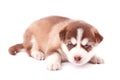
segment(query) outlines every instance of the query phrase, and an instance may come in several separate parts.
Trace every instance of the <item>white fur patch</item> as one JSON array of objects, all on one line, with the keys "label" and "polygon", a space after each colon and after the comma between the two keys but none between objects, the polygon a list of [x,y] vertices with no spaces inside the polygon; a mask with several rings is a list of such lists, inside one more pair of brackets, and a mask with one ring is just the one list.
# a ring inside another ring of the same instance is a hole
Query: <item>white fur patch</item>
[{"label": "white fur patch", "polygon": [[81,38],[82,40],[83,30],[79,28],[77,30],[77,36],[76,34],[77,38],[77,47],[80,48]]},{"label": "white fur patch", "polygon": [[75,38],[71,38],[71,42],[73,45],[77,44],[77,42]]},{"label": "white fur patch", "polygon": [[88,43],[88,39],[86,38],[84,39],[83,39],[81,43],[82,45],[86,45]]},{"label": "white fur patch", "polygon": [[47,69],[50,70],[57,70],[61,69],[61,59],[60,55],[56,52],[54,52],[54,53],[47,57],[46,59]]}]

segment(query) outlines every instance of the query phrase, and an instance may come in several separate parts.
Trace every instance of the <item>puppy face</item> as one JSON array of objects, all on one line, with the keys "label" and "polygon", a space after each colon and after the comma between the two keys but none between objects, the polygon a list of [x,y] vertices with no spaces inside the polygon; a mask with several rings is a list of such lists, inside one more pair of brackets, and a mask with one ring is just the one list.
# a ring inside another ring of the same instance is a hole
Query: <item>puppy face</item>
[{"label": "puppy face", "polygon": [[71,23],[60,32],[60,38],[62,42],[61,47],[65,54],[66,54],[68,61],[69,61],[74,64],[81,65],[86,63],[92,58],[94,54],[93,51],[97,44],[98,45],[103,39],[103,38],[94,27],[91,26],[91,25],[84,22],[77,21],[72,23]]}]

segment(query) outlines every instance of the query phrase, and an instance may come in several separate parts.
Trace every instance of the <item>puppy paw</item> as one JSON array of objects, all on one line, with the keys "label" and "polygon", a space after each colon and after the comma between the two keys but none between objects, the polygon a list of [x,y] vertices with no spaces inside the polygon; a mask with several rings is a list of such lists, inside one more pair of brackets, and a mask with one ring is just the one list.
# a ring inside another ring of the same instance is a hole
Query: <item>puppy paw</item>
[{"label": "puppy paw", "polygon": [[57,62],[59,63],[55,62],[57,63],[50,63],[47,65],[47,69],[50,70],[55,71],[56,70],[60,70],[61,68],[61,63]]},{"label": "puppy paw", "polygon": [[32,53],[31,51],[31,56],[36,59],[39,60],[44,60],[45,58],[45,57],[44,53],[43,53],[39,51],[33,51]]},{"label": "puppy paw", "polygon": [[47,68],[48,70],[52,70],[53,71],[61,69],[61,55],[60,57],[59,53],[55,52],[54,51],[51,55],[47,56],[46,60]]},{"label": "puppy paw", "polygon": [[101,58],[96,56],[94,56],[89,62],[93,64],[103,64],[104,62],[105,61]]}]

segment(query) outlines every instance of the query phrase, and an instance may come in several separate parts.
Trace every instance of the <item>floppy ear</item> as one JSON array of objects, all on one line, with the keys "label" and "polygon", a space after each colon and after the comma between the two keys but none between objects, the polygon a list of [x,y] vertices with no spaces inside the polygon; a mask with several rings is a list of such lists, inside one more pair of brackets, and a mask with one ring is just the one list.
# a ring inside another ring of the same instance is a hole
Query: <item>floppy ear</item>
[{"label": "floppy ear", "polygon": [[91,30],[95,38],[97,43],[99,43],[103,40],[103,36],[100,34],[96,28],[92,27]]},{"label": "floppy ear", "polygon": [[62,41],[66,40],[65,39],[66,33],[66,29],[64,27],[64,29],[60,31],[59,36]]},{"label": "floppy ear", "polygon": [[95,31],[94,36],[95,34],[96,42],[100,43],[103,39],[103,37],[99,32]]}]

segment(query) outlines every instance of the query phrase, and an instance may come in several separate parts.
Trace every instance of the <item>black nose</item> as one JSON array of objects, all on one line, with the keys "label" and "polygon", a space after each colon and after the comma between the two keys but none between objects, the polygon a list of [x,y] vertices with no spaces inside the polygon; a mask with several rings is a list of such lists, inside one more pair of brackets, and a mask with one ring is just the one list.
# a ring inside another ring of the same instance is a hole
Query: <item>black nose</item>
[{"label": "black nose", "polygon": [[74,60],[76,61],[80,61],[81,59],[81,57],[79,56],[74,56]]}]

